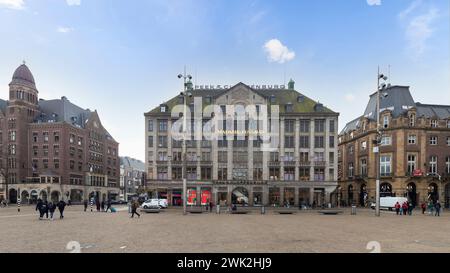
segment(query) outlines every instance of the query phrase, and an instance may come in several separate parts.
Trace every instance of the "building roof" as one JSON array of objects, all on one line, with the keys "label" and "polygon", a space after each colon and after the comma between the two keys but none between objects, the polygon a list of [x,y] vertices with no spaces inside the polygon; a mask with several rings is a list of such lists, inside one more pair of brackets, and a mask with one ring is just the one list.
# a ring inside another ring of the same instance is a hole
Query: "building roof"
[{"label": "building roof", "polygon": [[145,170],[145,163],[137,159],[131,158],[127,156],[123,157],[120,157],[120,165],[124,165],[125,167],[129,167],[135,170],[136,170],[144,172]]},{"label": "building roof", "polygon": [[6,100],[0,99],[0,110],[4,112],[6,108],[8,103],[7,102]]},{"label": "building roof", "polygon": [[[281,106],[279,107],[280,113],[285,113],[285,105],[292,104],[292,113],[315,113],[319,112],[337,114],[337,113],[319,103],[292,89],[255,89],[243,83],[239,83],[232,87],[227,89],[197,89],[191,90],[192,98],[189,98],[187,102],[188,105],[193,102],[193,97],[202,97],[204,98],[209,97],[212,99],[219,97],[236,88],[242,86],[256,93],[269,100],[268,103]],[[175,105],[180,104],[179,99],[179,95],[160,105],[166,105],[168,108],[168,114]],[[156,114],[161,113],[159,106],[146,113],[149,114]],[[203,99],[203,106],[208,104]],[[270,98],[274,98],[272,102],[270,102]]]},{"label": "building roof", "polygon": [[33,76],[29,68],[24,64],[21,64],[15,71],[13,75],[11,84],[22,84],[30,86],[34,88],[35,88],[35,81]]},{"label": "building roof", "polygon": [[86,120],[88,120],[92,113],[89,109],[84,109],[76,105],[69,101],[65,96],[60,99],[46,100],[39,100],[39,106],[41,113],[34,122],[66,122],[71,124],[77,127],[84,128]]},{"label": "building roof", "polygon": [[[418,117],[431,118],[446,119],[450,119],[450,106],[446,105],[438,105],[422,104],[418,102],[415,102],[411,94],[409,86],[390,86],[381,92],[380,105],[380,112],[387,110],[391,111],[392,117],[396,118],[405,114],[411,109],[415,108]],[[364,117],[370,120],[376,120],[376,113],[377,97],[376,92],[371,95],[363,116],[361,116],[347,123],[341,133],[341,134],[356,130],[359,126],[359,120]]]}]

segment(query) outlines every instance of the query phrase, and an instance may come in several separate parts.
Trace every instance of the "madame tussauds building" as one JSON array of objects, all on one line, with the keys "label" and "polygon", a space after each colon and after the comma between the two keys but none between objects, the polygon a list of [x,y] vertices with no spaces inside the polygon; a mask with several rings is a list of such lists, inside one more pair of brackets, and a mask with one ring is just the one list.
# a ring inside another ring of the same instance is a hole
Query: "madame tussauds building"
[{"label": "madame tussauds building", "polygon": [[170,205],[175,206],[182,205],[183,166],[185,162],[187,183],[187,205],[206,205],[211,201],[215,204],[234,204],[248,206],[321,206],[329,203],[337,204],[339,197],[335,193],[337,186],[337,144],[338,114],[294,89],[294,83],[291,79],[287,88],[283,86],[251,86],[241,83],[230,87],[216,88],[208,86],[194,89],[189,81],[187,87],[190,96],[186,96],[186,156],[183,158],[183,117],[185,96],[175,91],[176,96],[161,104],[145,114],[145,139],[147,180],[146,189],[153,198],[167,198]]}]

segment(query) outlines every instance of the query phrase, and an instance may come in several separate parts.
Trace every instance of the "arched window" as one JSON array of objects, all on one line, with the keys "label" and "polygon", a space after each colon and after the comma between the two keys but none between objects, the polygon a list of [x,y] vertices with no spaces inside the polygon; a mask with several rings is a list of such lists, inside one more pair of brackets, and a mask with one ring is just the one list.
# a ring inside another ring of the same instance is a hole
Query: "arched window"
[{"label": "arched window", "polygon": [[414,127],[415,125],[416,115],[413,113],[412,112],[409,116],[409,125],[410,127]]}]

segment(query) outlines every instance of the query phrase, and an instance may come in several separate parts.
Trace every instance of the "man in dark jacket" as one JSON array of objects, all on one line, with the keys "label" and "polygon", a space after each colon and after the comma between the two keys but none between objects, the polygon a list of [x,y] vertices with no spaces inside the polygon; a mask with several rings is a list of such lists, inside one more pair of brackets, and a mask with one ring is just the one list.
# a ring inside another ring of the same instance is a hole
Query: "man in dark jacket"
[{"label": "man in dark jacket", "polygon": [[85,198],[83,205],[84,203],[84,211],[86,212],[88,204],[88,200],[86,199]]},{"label": "man in dark jacket", "polygon": [[63,219],[64,217],[63,213],[66,205],[65,201],[61,200],[60,200],[57,205],[58,209],[60,213],[60,219]]},{"label": "man in dark jacket", "polygon": [[440,216],[441,205],[439,201],[440,200],[436,201],[435,206],[435,216]]},{"label": "man in dark jacket", "polygon": [[137,201],[133,200],[131,203],[131,214],[132,212],[131,218],[134,218],[134,214],[138,215],[138,218],[140,218],[140,214],[137,211],[138,206],[139,206]]},{"label": "man in dark jacket", "polygon": [[106,207],[107,205],[105,212],[106,212],[111,209],[111,199],[108,199],[106,203]]},{"label": "man in dark jacket", "polygon": [[48,210],[50,213],[50,220],[53,221],[53,215],[56,209],[56,207],[51,201],[48,205]]},{"label": "man in dark jacket", "polygon": [[96,198],[96,207],[98,213],[100,210],[100,202],[98,198]]},{"label": "man in dark jacket", "polygon": [[42,220],[44,212],[44,207],[43,209],[44,204],[42,200],[40,199],[39,198],[37,202],[36,209],[34,210],[39,211],[39,220]]},{"label": "man in dark jacket", "polygon": [[103,211],[104,213],[105,209],[105,202],[106,201],[102,200],[101,205],[101,211]]}]

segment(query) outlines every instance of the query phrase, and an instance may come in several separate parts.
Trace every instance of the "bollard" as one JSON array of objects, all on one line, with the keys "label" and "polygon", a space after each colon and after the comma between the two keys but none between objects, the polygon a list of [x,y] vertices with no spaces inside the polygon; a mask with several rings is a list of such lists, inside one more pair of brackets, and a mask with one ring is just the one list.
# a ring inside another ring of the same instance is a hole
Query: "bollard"
[{"label": "bollard", "polygon": [[93,198],[91,198],[90,207],[91,212],[93,212]]},{"label": "bollard", "polygon": [[265,214],[265,206],[262,206],[261,209],[261,214]]},{"label": "bollard", "polygon": [[216,207],[216,213],[219,214],[220,214],[220,205],[219,203]]},{"label": "bollard", "polygon": [[351,211],[351,215],[356,215],[356,206],[354,205],[352,205]]},{"label": "bollard", "polygon": [[21,200],[19,197],[17,200],[18,210],[19,213],[20,211],[20,206]]}]

